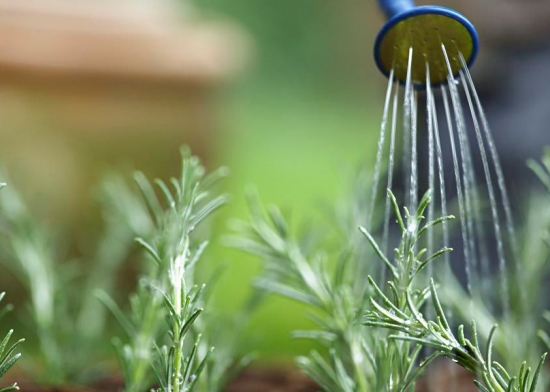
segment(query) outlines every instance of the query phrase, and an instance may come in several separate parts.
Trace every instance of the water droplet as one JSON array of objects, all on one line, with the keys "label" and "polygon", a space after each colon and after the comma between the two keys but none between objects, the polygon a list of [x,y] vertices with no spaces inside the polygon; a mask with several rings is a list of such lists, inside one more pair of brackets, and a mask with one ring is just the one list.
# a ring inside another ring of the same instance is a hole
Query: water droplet
[{"label": "water droplet", "polygon": [[195,381],[197,377],[197,375],[193,374],[189,376],[189,382],[191,383]]}]

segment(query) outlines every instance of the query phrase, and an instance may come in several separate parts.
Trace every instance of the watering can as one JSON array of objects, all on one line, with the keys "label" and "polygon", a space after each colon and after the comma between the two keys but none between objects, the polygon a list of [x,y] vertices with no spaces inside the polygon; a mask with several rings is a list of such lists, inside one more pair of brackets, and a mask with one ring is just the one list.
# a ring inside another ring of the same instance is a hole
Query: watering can
[{"label": "watering can", "polygon": [[377,0],[388,20],[375,39],[374,55],[377,66],[383,74],[389,77],[393,70],[393,78],[405,85],[409,72],[412,85],[419,87],[426,86],[428,72],[431,86],[446,83],[449,75],[456,76],[464,66],[468,67],[472,65],[477,55],[479,43],[477,31],[471,22],[461,14],[454,10],[439,6],[416,6],[412,0]]}]

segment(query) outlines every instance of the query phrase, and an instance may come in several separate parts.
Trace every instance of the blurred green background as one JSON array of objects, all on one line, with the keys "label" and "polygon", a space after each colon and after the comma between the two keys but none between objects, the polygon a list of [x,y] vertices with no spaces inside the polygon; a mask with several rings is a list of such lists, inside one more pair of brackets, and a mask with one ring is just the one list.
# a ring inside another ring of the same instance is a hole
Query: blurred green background
[{"label": "blurred green background", "polygon": [[[228,222],[232,219],[246,219],[245,187],[254,186],[265,204],[277,204],[292,217],[292,223],[326,221],[327,208],[345,189],[349,169],[374,165],[386,80],[376,68],[372,56],[373,42],[384,21],[375,1],[281,0],[80,0],[0,0],[0,84],[0,157],[16,187],[24,194],[36,216],[63,232],[60,252],[70,260],[61,269],[93,248],[102,220],[91,191],[106,169],[122,167],[129,178],[132,169],[143,170],[149,177],[176,175],[179,168],[178,145],[188,142],[210,170],[221,165],[228,166],[232,173],[223,190],[232,195],[232,202],[218,214],[214,228],[215,238],[207,254],[210,270],[223,263],[227,266],[215,290],[215,304],[220,312],[237,313],[251,293],[251,282],[260,270],[260,261],[224,246],[223,237],[230,233]],[[285,300],[270,297],[258,308],[244,333],[249,346],[259,354],[259,362],[290,362],[293,356],[307,353],[310,343],[290,340],[290,331],[311,326],[304,308]],[[16,305],[17,315],[25,314],[28,292],[2,267],[0,284]],[[136,264],[127,263],[118,275],[117,297],[136,287]],[[484,72],[496,77],[498,86],[521,86],[522,82],[502,84],[500,77],[506,73],[517,75],[513,67],[495,72],[490,66]],[[528,90],[494,91],[528,103]],[[505,56],[528,54],[519,47],[503,52]],[[476,16],[496,20],[491,12],[478,12]],[[531,81],[530,68],[520,66]],[[239,46],[242,35],[251,44]],[[530,119],[530,105],[521,105]],[[502,33],[502,23],[495,23],[497,33]],[[532,25],[535,35],[541,35],[537,24]],[[516,112],[507,104],[502,106],[506,112]],[[535,82],[532,91],[545,91]],[[548,69],[533,63],[534,70]],[[511,150],[519,150],[514,141]]]},{"label": "blurred green background", "polygon": [[[227,219],[246,217],[244,189],[249,183],[257,188],[264,204],[275,203],[290,214],[294,223],[319,218],[323,211],[322,202],[332,203],[345,186],[344,170],[362,164],[373,165],[376,141],[382,111],[384,80],[375,68],[371,52],[375,34],[382,22],[374,3],[344,1],[338,2],[311,0],[292,2],[265,0],[203,0],[196,3],[209,15],[225,15],[238,22],[252,37],[254,56],[247,72],[225,90],[223,100],[223,127],[215,142],[215,163],[231,167],[228,191],[233,195],[232,202],[218,218],[218,234],[227,234]],[[308,327],[309,323],[303,308],[285,299],[269,298],[256,312],[247,331],[262,361],[289,361],[294,354],[307,354],[309,342],[289,340],[292,329]],[[222,309],[238,309],[250,291],[250,281],[259,272],[259,261],[240,252],[225,248],[218,241],[213,257],[228,262],[228,267],[217,289],[217,304]]]},{"label": "blurred green background", "polygon": [[[232,174],[225,186],[233,201],[216,216],[215,239],[209,254],[213,266],[226,262],[227,268],[216,289],[216,303],[221,312],[237,312],[251,291],[251,280],[259,271],[260,261],[223,246],[222,237],[229,233],[228,220],[247,217],[244,192],[247,185],[256,186],[264,203],[274,203],[291,214],[293,223],[322,218],[327,208],[344,189],[348,169],[374,163],[386,81],[376,68],[372,56],[373,41],[383,21],[375,1],[279,0],[196,0],[191,4],[180,0],[91,2],[14,0],[0,4],[0,12],[8,16],[0,21],[0,36],[8,36],[5,57],[0,56],[0,116],[3,131],[0,135],[0,155],[14,183],[41,218],[61,228],[77,250],[94,245],[91,234],[99,230],[99,213],[92,203],[92,189],[106,168],[140,169],[150,176],[176,175],[179,168],[178,144],[189,143],[210,169],[222,165],[230,167]],[[290,331],[310,325],[303,308],[284,300],[269,298],[255,313],[245,334],[262,362],[289,361],[295,354],[306,354],[310,343],[290,340]],[[244,64],[236,73],[231,65],[215,63],[232,55],[216,56],[216,52],[233,51],[233,46],[219,47],[220,31],[232,32],[234,26],[250,43]],[[17,305],[24,301],[26,294],[5,275],[2,283]],[[120,292],[135,285],[131,263],[122,272]],[[221,20],[230,24],[229,30],[207,30]]]}]

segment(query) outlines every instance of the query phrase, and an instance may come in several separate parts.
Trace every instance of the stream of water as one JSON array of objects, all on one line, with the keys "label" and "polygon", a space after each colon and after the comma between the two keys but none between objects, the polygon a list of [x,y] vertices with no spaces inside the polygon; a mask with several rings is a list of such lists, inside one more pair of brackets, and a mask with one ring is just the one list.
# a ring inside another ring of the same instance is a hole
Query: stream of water
[{"label": "stream of water", "polygon": [[[444,257],[448,272],[462,270],[466,289],[471,295],[474,290],[484,291],[488,289],[486,276],[495,268],[500,275],[499,308],[508,313],[509,297],[507,274],[509,268],[514,268],[517,258],[514,224],[501,165],[481,103],[464,58],[459,56],[464,68],[457,77],[452,74],[450,61],[446,48],[441,46],[448,72],[447,83],[437,87],[431,87],[429,65],[426,64],[426,90],[416,89],[411,77],[414,52],[410,48],[406,81],[402,87],[395,79],[393,70],[388,82],[376,157],[376,162],[370,204],[372,217],[377,201],[386,193],[382,186],[393,190],[395,186],[402,188],[401,199],[412,213],[416,210],[419,198],[427,189],[432,189],[432,202],[427,212],[428,220],[451,213],[458,216],[456,223],[444,223],[438,234],[431,231],[426,240],[426,247],[430,253],[454,241],[460,243],[451,258],[447,253]],[[386,199],[382,232],[382,245],[387,255],[392,241],[389,228],[393,212]],[[402,112],[402,121],[398,124],[399,112]],[[386,140],[390,128],[389,149]],[[386,181],[381,180],[385,171]],[[396,145],[397,140],[401,140],[401,145]]]}]

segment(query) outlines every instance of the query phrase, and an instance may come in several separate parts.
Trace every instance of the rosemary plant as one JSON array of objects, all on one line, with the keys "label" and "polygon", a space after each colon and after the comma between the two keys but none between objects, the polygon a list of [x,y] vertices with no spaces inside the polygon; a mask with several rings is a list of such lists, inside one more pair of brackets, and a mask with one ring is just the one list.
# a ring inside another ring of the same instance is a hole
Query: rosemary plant
[{"label": "rosemary plant", "polygon": [[[358,247],[355,240],[347,240],[340,248],[341,253],[337,256],[334,269],[330,269],[325,250],[311,249],[307,237],[297,238],[292,234],[286,221],[278,209],[272,207],[265,214],[254,196],[250,200],[250,223],[241,223],[236,227],[240,235],[232,239],[233,245],[262,258],[264,269],[263,276],[255,280],[255,285],[264,290],[304,303],[314,311],[312,317],[320,329],[312,331],[297,331],[292,336],[312,339],[325,345],[328,356],[313,350],[309,357],[298,357],[297,362],[304,372],[310,376],[326,391],[401,391],[404,383],[410,383],[410,375],[414,373],[420,347],[392,340],[384,330],[367,330],[360,327],[363,316],[371,304],[369,299],[381,291],[370,277],[371,286],[356,277],[365,269],[365,265],[378,269],[367,261],[373,257]],[[430,201],[427,195],[422,200],[416,216],[407,215],[409,219],[407,228],[399,219],[403,232],[402,243],[395,256],[401,261],[395,266],[383,257],[393,277],[391,285],[400,299],[395,309],[409,313],[406,296],[411,287],[411,279],[421,272],[428,263],[449,250],[445,248],[422,260],[425,251],[413,253],[417,242],[426,231],[452,217],[445,217],[420,227],[421,216]],[[415,303],[422,303],[429,292],[425,290],[420,292],[414,291]],[[374,238],[363,228],[362,233],[375,245]],[[376,244],[373,250],[381,257],[382,252]],[[390,197],[397,211],[395,199],[390,192]]]},{"label": "rosemary plant", "polygon": [[[0,200],[1,220],[5,232],[6,250],[12,267],[29,293],[32,320],[29,334],[38,347],[38,356],[30,357],[26,361],[32,361],[33,377],[39,383],[55,385],[87,381],[100,370],[97,366],[97,358],[110,348],[104,344],[105,325],[104,308],[93,294],[95,290],[111,291],[118,267],[125,261],[134,243],[135,233],[145,235],[153,229],[144,205],[120,178],[112,176],[103,181],[99,192],[101,208],[106,219],[103,233],[97,242],[95,253],[88,264],[92,266],[85,275],[75,268],[75,263],[64,261],[63,246],[54,230],[37,221],[17,191],[11,185]],[[40,373],[34,369],[44,369]]]},{"label": "rosemary plant", "polygon": [[326,391],[371,391],[369,379],[376,374],[368,359],[372,357],[368,344],[372,342],[363,332],[360,323],[361,312],[365,286],[355,286],[356,276],[354,269],[355,259],[349,243],[344,246],[345,250],[337,259],[337,265],[333,271],[328,267],[326,252],[315,247],[315,242],[310,235],[298,236],[292,233],[288,223],[278,208],[272,207],[265,212],[260,206],[257,196],[251,193],[248,198],[250,215],[249,222],[234,222],[237,234],[228,240],[231,245],[261,258],[263,265],[263,274],[253,282],[258,289],[285,297],[304,304],[311,310],[311,317],[318,326],[318,330],[296,331],[292,337],[313,339],[327,347],[328,358],[315,349],[310,355],[297,358],[297,365]]},{"label": "rosemary plant", "polygon": [[[154,223],[154,232],[149,239],[140,238],[136,240],[143,248],[151,263],[140,282],[138,290],[130,299],[131,315],[127,318],[109,297],[100,293],[101,299],[113,312],[127,333],[126,343],[115,339],[115,346],[126,385],[126,392],[142,392],[156,380],[158,391],[171,392],[198,390],[203,391],[217,391],[224,387],[226,373],[235,363],[225,357],[224,366],[211,365],[217,361],[210,358],[213,348],[209,344],[211,337],[201,334],[209,329],[199,323],[205,303],[205,285],[195,283],[195,266],[201,260],[208,241],[199,241],[198,226],[227,201],[226,195],[216,196],[212,188],[228,174],[225,167],[207,175],[198,158],[190,155],[188,149],[182,149],[182,173],[179,178],[172,178],[169,185],[161,180],[155,180],[156,189],[140,172],[135,177],[150,212]],[[161,194],[162,198],[157,198],[156,190]]]},{"label": "rosemary plant", "polygon": [[65,354],[69,354],[69,332],[71,328],[67,319],[60,323],[60,318],[68,316],[65,308],[67,297],[59,295],[61,290],[68,285],[69,280],[68,269],[64,269],[65,275],[56,266],[56,262],[60,256],[56,251],[56,246],[50,231],[40,225],[34,218],[23,200],[14,187],[10,185],[0,199],[1,217],[7,241],[5,249],[9,254],[10,265],[28,290],[30,298],[30,308],[36,336],[31,336],[33,340],[37,340],[44,370],[42,381],[49,384],[62,384],[69,378],[68,374],[74,370],[73,366],[77,361],[78,356],[71,357],[70,361],[64,362]]},{"label": "rosemary plant", "polygon": [[[9,343],[14,331],[10,330],[2,339],[0,342],[0,380],[22,355],[16,352],[19,346],[25,339],[21,339],[10,345]],[[0,392],[5,392],[19,390],[19,388],[15,382],[11,386],[0,388]],[[4,307],[0,311],[0,321],[5,315],[5,314],[12,310],[12,306],[9,305]],[[0,303],[3,299],[6,293],[0,293]]]},{"label": "rosemary plant", "polygon": [[[434,282],[423,272],[429,264],[452,249],[444,247],[430,255],[422,247],[423,237],[436,226],[453,218],[448,216],[425,222],[424,213],[430,202],[430,192],[423,197],[413,215],[405,208],[402,214],[390,190],[388,196],[402,235],[401,240],[392,261],[384,252],[367,229],[360,228],[376,255],[382,260],[391,280],[382,287],[369,275],[359,291],[357,283],[358,260],[367,254],[356,247],[342,246],[340,257],[332,271],[328,266],[326,252],[313,248],[305,238],[298,238],[292,234],[288,224],[278,209],[270,207],[265,213],[254,196],[250,198],[250,221],[236,226],[239,235],[232,239],[233,245],[262,258],[264,274],[254,282],[256,286],[266,291],[304,303],[314,311],[312,317],[320,329],[312,331],[297,331],[293,336],[309,338],[321,343],[327,348],[326,355],[314,350],[309,357],[297,358],[298,365],[326,391],[371,391],[404,392],[413,390],[415,381],[434,359],[441,356],[449,358],[480,378],[475,382],[480,390],[494,392],[509,391],[524,392],[536,390],[546,354],[542,356],[534,373],[523,363],[516,377],[511,376],[500,363],[492,360],[496,326],[489,327],[485,351],[480,347],[476,324],[472,322],[471,337],[467,338],[461,325],[454,334],[441,305]],[[429,348],[431,353],[422,359],[423,348]],[[427,308],[427,302],[431,297],[432,308]],[[430,320],[430,313],[435,313],[435,321]],[[363,258],[363,267],[370,264]],[[369,326],[363,329],[357,327],[361,324]],[[428,280],[427,287],[421,285]]]},{"label": "rosemary plant", "polygon": [[[549,304],[542,294],[547,290],[547,281],[549,274],[550,243],[548,243],[548,231],[550,227],[550,200],[547,195],[534,193],[528,205],[528,214],[522,232],[518,233],[522,245],[519,256],[519,269],[508,271],[508,280],[511,300],[507,314],[500,314],[492,308],[492,302],[498,299],[490,296],[499,290],[500,276],[483,276],[485,291],[474,288],[471,297],[453,276],[449,276],[443,281],[445,289],[439,293],[442,303],[454,311],[455,318],[465,323],[471,318],[476,320],[478,334],[481,339],[488,339],[494,325],[498,323],[500,333],[495,336],[493,343],[493,350],[499,357],[506,368],[518,368],[524,359],[535,361],[539,359],[542,348],[540,340],[532,338],[538,334],[548,343],[547,333],[541,330],[541,315]],[[530,160],[528,164],[550,193],[550,156],[548,152],[540,164]],[[545,389],[549,381],[548,371],[543,369],[539,382]]]},{"label": "rosemary plant", "polygon": [[153,224],[143,201],[126,182],[120,174],[108,173],[101,181],[96,194],[101,210],[104,226],[99,238],[95,245],[92,256],[87,264],[94,266],[88,273],[84,286],[82,301],[76,323],[78,331],[89,340],[104,336],[105,326],[105,308],[93,293],[100,291],[107,293],[112,293],[117,271],[126,260],[135,246],[134,240],[136,236],[149,236],[153,229]]},{"label": "rosemary plant", "polygon": [[[471,322],[471,339],[466,338],[463,325],[459,326],[456,335],[452,330],[440,302],[433,279],[423,290],[415,290],[411,287],[419,271],[440,255],[450,249],[445,248],[429,257],[421,259],[424,249],[416,253],[414,245],[428,228],[448,218],[442,218],[418,228],[422,218],[422,207],[428,200],[421,202],[416,216],[410,216],[406,210],[406,220],[403,219],[392,197],[397,220],[403,234],[401,246],[396,252],[396,265],[392,264],[381,251],[372,236],[365,232],[377,254],[388,267],[394,280],[389,285],[391,294],[387,295],[369,278],[375,293],[371,299],[372,308],[366,315],[364,322],[366,326],[388,329],[395,332],[387,338],[400,342],[404,345],[412,345],[416,347],[411,350],[416,353],[423,347],[431,348],[433,353],[421,360],[416,368],[405,374],[405,378],[397,390],[402,391],[411,390],[411,385],[421,372],[437,357],[445,356],[477,376],[478,380],[474,381],[482,392],[502,392],[506,391],[525,392],[534,392],[547,354],[543,354],[533,374],[525,362],[521,365],[517,376],[511,376],[499,362],[493,361],[493,344],[496,326],[491,327],[485,351],[480,348],[475,321]],[[436,316],[435,321],[430,320],[421,309],[424,302],[430,296]],[[395,283],[402,275],[406,276],[401,286]]]},{"label": "rosemary plant", "polygon": [[[429,291],[415,286],[415,280],[430,263],[452,249],[445,247],[432,254],[426,254],[426,249],[421,247],[423,236],[437,225],[455,218],[451,216],[442,217],[431,222],[423,223],[425,219],[423,215],[430,202],[430,192],[426,193],[420,202],[417,210],[413,216],[405,207],[405,219],[400,211],[394,195],[388,190],[388,197],[391,202],[402,235],[400,245],[395,251],[394,264],[385,256],[371,234],[364,228],[360,228],[372,246],[375,252],[384,263],[390,274],[390,280],[388,284],[389,291],[387,295],[382,291],[371,276],[367,278],[374,291],[369,300],[373,309],[366,313],[365,325],[381,326],[385,323],[378,319],[385,316],[409,319],[412,314],[411,304],[420,308],[429,295]],[[388,367],[383,368],[386,378],[382,377],[388,385],[380,385],[378,390],[391,391],[404,391],[408,390],[420,373],[416,363],[422,347],[405,340],[396,345],[391,336],[387,336],[388,341],[387,346],[388,352],[393,353],[393,363]],[[383,304],[390,307],[388,312],[378,303],[379,298]],[[386,365],[386,361],[380,361],[380,366]],[[388,294],[394,301],[388,300]]]},{"label": "rosemary plant", "polygon": [[432,354],[421,361],[417,369],[411,373],[401,390],[407,390],[411,382],[438,356],[445,356],[480,378],[474,382],[482,392],[502,392],[506,391],[531,392],[536,390],[539,377],[547,354],[543,354],[535,371],[531,377],[531,370],[524,361],[517,376],[511,376],[499,362],[493,361],[492,347],[496,326],[491,329],[485,352],[480,348],[475,321],[471,323],[471,340],[465,337],[463,325],[459,326],[457,333],[453,333],[441,306],[433,281],[431,281],[429,289],[436,315],[436,321],[426,320],[409,292],[407,295],[407,306],[413,317],[408,316],[402,312],[396,312],[396,303],[380,292],[378,298],[384,305],[374,302],[375,310],[368,314],[365,323],[369,326],[386,328],[398,332],[394,335],[390,335],[390,339],[417,344],[421,347],[428,347],[434,350]]}]

